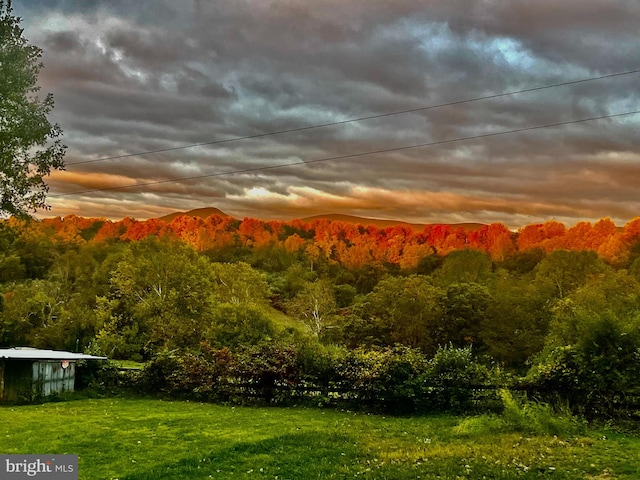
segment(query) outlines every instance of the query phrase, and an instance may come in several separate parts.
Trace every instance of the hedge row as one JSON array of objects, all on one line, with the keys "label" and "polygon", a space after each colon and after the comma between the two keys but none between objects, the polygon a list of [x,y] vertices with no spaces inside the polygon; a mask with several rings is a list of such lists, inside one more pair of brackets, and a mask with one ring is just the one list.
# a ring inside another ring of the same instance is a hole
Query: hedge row
[{"label": "hedge row", "polygon": [[[215,349],[205,342],[199,352],[182,353],[168,352],[156,357],[141,370],[123,373],[109,366],[80,374],[82,384],[133,388],[137,392],[203,401],[243,404],[270,404],[281,405],[304,404],[340,407],[398,414],[438,412],[474,412],[500,409],[502,404],[496,391],[501,388],[525,391],[530,398],[566,407],[587,417],[637,417],[640,411],[640,381],[636,374],[614,375],[610,364],[604,367],[571,348],[555,349],[538,358],[525,378],[506,377],[497,369],[490,369],[475,358],[470,348],[443,347],[430,359],[420,351],[406,347],[349,350],[315,344],[293,345],[265,343],[233,352],[226,348]],[[635,371],[636,359],[630,359],[626,368]]]},{"label": "hedge row", "polygon": [[[290,345],[264,344],[248,347],[236,352],[225,349],[215,349],[204,343],[199,353],[164,354],[156,357],[141,372],[128,372],[126,384],[141,392],[202,401],[288,405],[297,404],[309,404],[321,406],[336,406],[397,414],[421,413],[439,411],[468,412],[496,408],[500,403],[494,390],[483,388],[490,380],[490,371],[474,359],[471,348],[442,348],[431,358],[426,358],[420,351],[405,347],[347,350],[316,345],[294,346]],[[118,380],[122,385],[122,376],[115,375],[112,369],[111,378],[96,376],[92,381],[113,384]]]}]

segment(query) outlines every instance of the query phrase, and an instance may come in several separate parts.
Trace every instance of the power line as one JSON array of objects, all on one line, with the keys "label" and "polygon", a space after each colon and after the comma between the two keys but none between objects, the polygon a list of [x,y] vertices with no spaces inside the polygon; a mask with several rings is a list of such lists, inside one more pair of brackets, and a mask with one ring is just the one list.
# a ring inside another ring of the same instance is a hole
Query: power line
[{"label": "power line", "polygon": [[582,79],[535,87],[514,91],[501,93],[427,106],[380,114],[327,123],[270,132],[259,134],[236,137],[228,139],[197,143],[168,148],[140,152],[69,163],[68,166],[87,164],[119,159],[180,150],[201,146],[215,145],[271,136],[347,124],[367,120],[423,111],[491,99],[554,88],[616,77],[633,74],[640,73],[640,69],[626,71]]},{"label": "power line", "polygon": [[440,145],[517,133],[574,124],[638,114],[640,110],[587,118],[521,128],[510,130],[451,139],[404,146],[337,156],[266,166],[249,168],[217,173],[170,179],[112,187],[92,189],[80,191],[49,195],[50,198],[91,193],[96,192],[119,190],[138,187],[148,186],[207,178],[227,176],[237,174],[248,173],[309,164],[354,158],[372,155]]}]

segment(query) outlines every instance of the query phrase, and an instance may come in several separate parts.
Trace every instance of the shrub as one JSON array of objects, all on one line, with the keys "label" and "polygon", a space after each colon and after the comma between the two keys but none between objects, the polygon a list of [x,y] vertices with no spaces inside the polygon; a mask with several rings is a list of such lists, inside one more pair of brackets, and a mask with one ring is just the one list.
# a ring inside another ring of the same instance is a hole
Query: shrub
[{"label": "shrub", "polygon": [[483,398],[475,387],[487,379],[487,371],[474,360],[470,348],[443,348],[429,361],[420,350],[404,347],[346,350],[342,347],[322,345],[316,342],[307,341],[296,346],[271,343],[247,346],[235,353],[227,349],[216,349],[203,341],[201,352],[177,354],[169,352],[157,356],[144,369],[139,379],[140,391],[190,397],[206,401],[216,401],[285,403],[303,400],[322,405],[346,402],[350,407],[399,414],[406,414],[448,410],[469,411]]},{"label": "shrub", "polygon": [[138,387],[142,392],[151,393],[172,393],[171,385],[169,378],[180,370],[180,364],[178,359],[174,352],[165,351],[158,354],[144,367],[138,380]]},{"label": "shrub", "polygon": [[167,380],[167,387],[172,394],[187,395],[198,400],[213,401],[221,401],[228,400],[229,396],[228,386],[230,373],[234,360],[232,353],[227,349],[214,350],[209,344],[203,343],[203,352],[197,354],[187,353],[177,357],[177,368],[169,376]]},{"label": "shrub", "polygon": [[113,393],[128,383],[126,375],[121,375],[116,365],[109,361],[81,360],[77,362],[75,377],[75,390],[81,390],[88,389],[97,393]]},{"label": "shrub", "polygon": [[428,363],[425,357],[420,351],[406,347],[396,347],[390,348],[369,350],[359,349],[349,352],[338,366],[338,374],[347,397],[353,403],[361,407],[366,407],[397,414],[409,414],[420,410],[424,407],[425,387],[423,379]]},{"label": "shrub", "polygon": [[428,385],[426,402],[430,410],[463,412],[473,410],[476,406],[477,401],[480,391],[474,388],[485,384],[489,378],[489,371],[474,359],[471,347],[456,348],[451,345],[445,347],[440,347],[434,356],[429,362],[423,381]]},{"label": "shrub", "polygon": [[547,401],[566,403],[575,411],[590,417],[608,417],[624,415],[632,413],[626,399],[629,394],[636,395],[640,392],[640,382],[637,372],[637,366],[640,361],[640,335],[635,331],[627,331],[610,318],[605,316],[595,320],[575,345],[547,349],[535,358],[526,378],[531,389],[537,392]]},{"label": "shrub", "polygon": [[258,397],[270,403],[282,401],[295,394],[293,389],[283,389],[277,387],[293,387],[299,384],[300,370],[297,360],[297,352],[294,347],[275,344],[263,343],[255,346],[248,346],[236,355],[237,360],[234,367],[234,372],[241,381],[247,383],[246,397]]},{"label": "shrub", "polygon": [[336,388],[340,381],[339,370],[339,365],[343,362],[348,352],[344,348],[332,345],[325,345],[314,342],[301,343],[297,348],[297,360],[300,370],[301,380],[307,384],[316,386],[326,394],[330,388]]},{"label": "shrub", "polygon": [[424,403],[427,398],[424,378],[428,368],[428,362],[422,353],[417,350],[404,347],[397,347],[392,350],[393,355],[389,359],[382,378],[382,392],[386,410],[398,414],[406,414],[427,409],[428,405]]},{"label": "shrub", "polygon": [[362,407],[375,408],[384,404],[384,372],[386,364],[391,353],[390,349],[373,349],[369,350],[357,349],[348,353],[338,366],[338,374],[340,381],[340,389],[344,391],[346,399]]}]

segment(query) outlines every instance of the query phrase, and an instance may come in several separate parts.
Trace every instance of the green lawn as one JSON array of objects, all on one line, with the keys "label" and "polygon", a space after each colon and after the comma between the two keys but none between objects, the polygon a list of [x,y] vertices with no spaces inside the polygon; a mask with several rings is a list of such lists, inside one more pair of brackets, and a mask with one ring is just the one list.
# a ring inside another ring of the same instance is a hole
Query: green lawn
[{"label": "green lawn", "polygon": [[352,478],[388,479],[441,478],[479,479],[544,478],[571,479],[640,479],[640,437],[607,430],[591,430],[572,436],[525,435],[518,433],[470,433],[456,427],[463,419],[453,416],[397,418],[306,408],[267,408],[235,407],[175,401],[112,398],[68,401],[29,406],[0,406],[0,453],[79,453],[81,479],[118,479],[122,480],[267,478],[277,479]]}]

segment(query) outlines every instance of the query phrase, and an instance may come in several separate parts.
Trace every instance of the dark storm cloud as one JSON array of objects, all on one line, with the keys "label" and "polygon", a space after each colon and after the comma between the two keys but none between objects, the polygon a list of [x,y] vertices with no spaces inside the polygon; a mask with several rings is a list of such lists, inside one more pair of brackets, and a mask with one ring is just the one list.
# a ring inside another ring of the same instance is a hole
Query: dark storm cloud
[{"label": "dark storm cloud", "polygon": [[55,93],[54,120],[62,124],[68,149],[68,173],[52,177],[52,193],[163,181],[176,178],[215,175],[198,179],[51,199],[54,214],[77,213],[116,217],[140,203],[140,217],[211,205],[240,216],[285,217],[336,211],[379,217],[401,217],[416,221],[503,221],[513,226],[554,217],[568,222],[610,216],[620,223],[635,215],[639,200],[635,191],[640,155],[639,116],[578,124],[368,156],[218,177],[219,173],[328,158],[423,143],[442,141],[639,109],[638,74],[338,126],[250,140],[74,166],[74,162],[257,134],[448,102],[633,69],[639,46],[640,5],[636,0],[496,1],[439,0],[357,1],[320,0],[313,2],[235,0],[231,1],[71,1],[41,2],[24,0],[14,7],[23,18],[26,36],[44,49],[43,90]]}]

